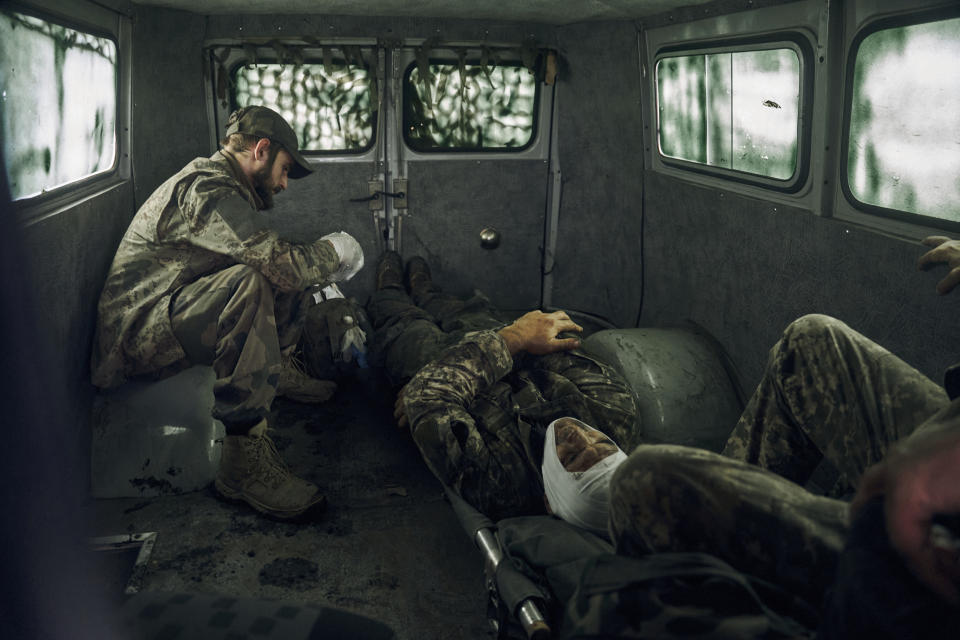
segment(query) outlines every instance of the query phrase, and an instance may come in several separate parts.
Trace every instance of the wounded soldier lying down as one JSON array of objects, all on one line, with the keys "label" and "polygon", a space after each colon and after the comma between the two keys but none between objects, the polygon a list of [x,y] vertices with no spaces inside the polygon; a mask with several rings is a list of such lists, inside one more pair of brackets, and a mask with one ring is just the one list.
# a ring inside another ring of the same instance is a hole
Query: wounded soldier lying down
[{"label": "wounded soldier lying down", "polygon": [[[464,301],[443,293],[433,282],[425,260],[412,257],[405,272],[399,255],[390,251],[382,257],[377,269],[377,290],[367,307],[375,332],[373,343],[394,383],[406,385],[397,400],[397,419],[408,426],[430,469],[473,506],[495,520],[510,516],[546,513],[545,495],[553,512],[598,533],[606,532],[609,473],[626,457],[614,442],[628,450],[637,444],[638,413],[634,394],[615,370],[580,351],[578,338],[560,336],[563,332],[583,330],[563,312],[545,313],[533,310],[508,325],[481,295]],[[602,432],[585,425],[596,425]]]}]

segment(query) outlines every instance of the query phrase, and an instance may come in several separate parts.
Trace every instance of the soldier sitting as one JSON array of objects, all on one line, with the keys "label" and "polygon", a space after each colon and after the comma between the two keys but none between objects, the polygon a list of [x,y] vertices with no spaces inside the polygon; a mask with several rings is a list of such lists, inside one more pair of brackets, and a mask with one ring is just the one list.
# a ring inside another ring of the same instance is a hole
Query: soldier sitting
[{"label": "soldier sitting", "polygon": [[305,317],[308,288],[350,278],[364,264],[360,245],[346,233],[334,233],[304,244],[282,241],[258,212],[272,207],[273,196],[286,188],[288,179],[302,178],[313,171],[298,150],[297,135],[279,113],[255,105],[232,113],[221,150],[209,158],[196,158],[157,189],[136,213],[118,248],[99,301],[97,330],[91,365],[93,384],[103,388],[116,387],[131,377],[165,377],[195,364],[211,364],[216,375],[213,415],[224,423],[226,434],[216,488],[224,497],[245,501],[259,511],[277,518],[295,518],[325,501],[318,487],[289,473],[266,432],[266,417],[275,394],[284,395],[303,402],[323,402],[333,394],[335,383],[309,378],[292,365],[290,355],[298,342]]}]

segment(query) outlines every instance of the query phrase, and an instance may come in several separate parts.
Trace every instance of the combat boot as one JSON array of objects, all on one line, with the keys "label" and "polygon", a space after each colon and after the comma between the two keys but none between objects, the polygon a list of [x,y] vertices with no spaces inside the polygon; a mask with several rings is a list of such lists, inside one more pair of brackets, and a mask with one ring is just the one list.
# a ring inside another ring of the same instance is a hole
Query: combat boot
[{"label": "combat boot", "polygon": [[331,398],[336,389],[336,383],[332,381],[316,379],[308,375],[303,366],[294,355],[284,355],[282,359],[282,365],[277,390],[277,396],[282,396],[298,402],[312,404],[325,402]]},{"label": "combat boot", "polygon": [[327,502],[317,486],[293,475],[281,458],[272,440],[268,434],[266,420],[262,420],[244,436],[228,435],[224,437],[220,466],[215,479],[215,487],[222,496],[229,500],[245,502],[261,513],[280,519],[290,519],[299,517],[312,508],[321,509]]},{"label": "combat boot", "polygon": [[434,290],[431,273],[430,269],[425,259],[419,256],[414,256],[407,262],[406,271],[406,278],[407,286],[411,296],[415,298],[422,296]]},{"label": "combat boot", "polygon": [[376,286],[377,290],[382,290],[388,288],[393,288],[402,289],[403,285],[403,263],[400,254],[395,251],[386,251],[381,257],[376,269]]}]

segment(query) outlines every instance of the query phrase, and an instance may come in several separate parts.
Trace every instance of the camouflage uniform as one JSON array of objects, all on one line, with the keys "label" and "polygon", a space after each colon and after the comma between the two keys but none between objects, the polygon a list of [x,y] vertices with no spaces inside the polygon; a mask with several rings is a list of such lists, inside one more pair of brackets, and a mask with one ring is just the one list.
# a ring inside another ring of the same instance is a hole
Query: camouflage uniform
[{"label": "camouflage uniform", "polygon": [[[794,321],[771,351],[767,371],[728,440],[722,455],[691,448],[667,445],[638,447],[617,471],[611,483],[611,531],[619,554],[640,555],[654,551],[703,551],[719,556],[740,570],[777,583],[817,602],[833,578],[837,558],[847,532],[847,503],[835,498],[850,495],[864,469],[881,460],[891,444],[926,422],[922,429],[942,427],[952,420],[950,402],[943,389],[887,351],[833,318],[813,314]],[[813,494],[802,487],[816,488],[832,497]]]},{"label": "camouflage uniform", "polygon": [[251,184],[229,153],[221,151],[208,158],[197,158],[158,188],[136,213],[120,244],[99,300],[99,318],[91,364],[93,384],[106,388],[120,385],[128,378],[140,376],[164,377],[195,363],[212,364],[216,374],[214,414],[231,430],[242,429],[266,414],[275,392],[280,369],[280,349],[297,343],[305,309],[300,304],[309,285],[325,283],[340,261],[334,249],[326,240],[307,244],[286,243],[265,226],[266,218],[256,211],[264,206]]},{"label": "camouflage uniform", "polygon": [[481,295],[464,302],[433,290],[417,300],[419,307],[401,291],[389,288],[376,292],[367,307],[375,330],[374,343],[385,363],[388,373],[398,385],[419,370],[403,391],[403,401],[413,436],[431,470],[445,484],[453,488],[473,506],[493,519],[514,515],[544,513],[543,486],[540,470],[545,430],[550,421],[563,416],[573,416],[598,427],[626,448],[633,445],[638,426],[637,401],[627,385],[613,369],[578,350],[541,356],[521,353],[514,359],[496,330],[504,325]]}]

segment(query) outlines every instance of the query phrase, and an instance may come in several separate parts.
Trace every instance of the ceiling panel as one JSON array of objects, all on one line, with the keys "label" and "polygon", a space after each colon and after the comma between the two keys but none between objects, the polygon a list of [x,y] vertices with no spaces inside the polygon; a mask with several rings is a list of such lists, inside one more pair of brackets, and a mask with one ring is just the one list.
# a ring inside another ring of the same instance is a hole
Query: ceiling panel
[{"label": "ceiling panel", "polygon": [[354,0],[202,0],[133,0],[135,4],[164,7],[204,14],[297,14],[450,18],[532,22],[548,24],[566,24],[594,20],[634,19],[667,11],[683,6],[705,4],[711,0],[442,0],[368,0],[361,2]]}]

